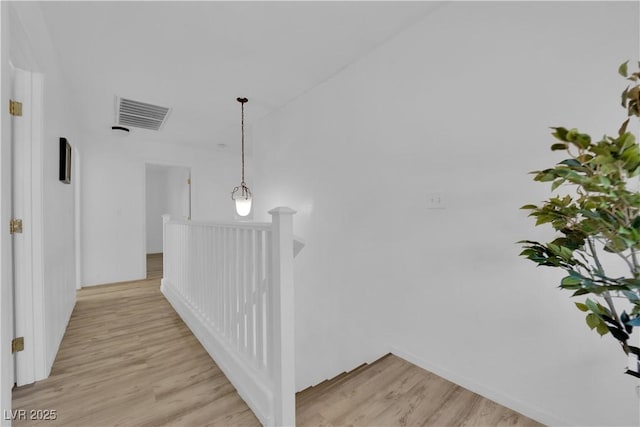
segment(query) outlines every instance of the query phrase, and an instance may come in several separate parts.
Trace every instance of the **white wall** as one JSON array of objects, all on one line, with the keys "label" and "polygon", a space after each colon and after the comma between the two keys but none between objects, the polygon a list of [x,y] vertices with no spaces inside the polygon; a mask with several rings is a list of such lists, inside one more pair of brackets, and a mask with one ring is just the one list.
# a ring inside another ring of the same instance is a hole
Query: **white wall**
[{"label": "white wall", "polygon": [[189,188],[187,181],[189,177],[189,172],[188,168],[146,164],[146,171],[146,253],[161,253],[163,249],[163,226],[162,215],[167,214],[184,219],[188,218]]},{"label": "white wall", "polygon": [[35,320],[43,322],[46,345],[46,364],[49,370],[52,365],[69,318],[75,303],[75,243],[74,186],[61,183],[58,179],[59,145],[59,137],[66,137],[75,148],[81,144],[80,131],[75,119],[74,107],[70,101],[68,87],[59,70],[55,49],[52,45],[38,4],[13,2],[8,6],[10,26],[9,58],[16,67],[44,74],[44,113],[42,157],[43,161],[42,179],[43,197],[41,202],[43,211],[42,238],[43,247],[42,254],[43,264],[42,274],[44,293],[44,311],[42,318]]},{"label": "white wall", "polygon": [[[0,227],[0,410],[4,415],[4,411],[11,408],[12,365],[11,344],[13,337],[13,310],[11,240],[7,227]],[[11,146],[10,119],[7,101],[0,108],[1,113],[0,142],[0,224],[7,224],[11,219]],[[6,99],[10,90],[9,39],[10,35],[9,26],[8,4],[0,1],[0,91],[2,95],[2,99]],[[7,426],[11,423],[3,415],[0,419],[0,426]]]},{"label": "white wall", "polygon": [[191,169],[192,183],[192,218],[199,220],[227,220],[233,218],[233,206],[229,194],[237,182],[239,170],[237,158],[227,153],[204,149],[198,149],[148,141],[144,139],[144,131],[134,130],[131,135],[124,137],[108,135],[95,135],[88,138],[82,154],[82,167],[83,193],[81,198],[82,210],[82,263],[83,285],[94,285],[141,279],[146,277],[146,255],[145,164],[150,163],[187,167]]},{"label": "white wall", "polygon": [[[261,213],[273,206],[290,206],[300,211],[294,218],[295,232],[306,240],[306,248],[296,259],[296,384],[300,389],[391,350],[457,382],[546,423],[572,425],[638,425],[637,381],[623,373],[627,362],[611,337],[600,338],[589,330],[567,294],[557,289],[560,273],[538,268],[518,257],[518,240],[545,236],[518,206],[546,198],[548,186],[533,183],[527,172],[563,160],[549,151],[551,125],[575,126],[596,136],[616,132],[625,115],[619,104],[619,95],[626,83],[615,73],[620,62],[638,59],[639,3],[583,2],[452,2],[323,84],[254,126],[256,174],[253,184],[257,220],[269,219]],[[428,193],[443,191],[447,209],[427,210]]]}]

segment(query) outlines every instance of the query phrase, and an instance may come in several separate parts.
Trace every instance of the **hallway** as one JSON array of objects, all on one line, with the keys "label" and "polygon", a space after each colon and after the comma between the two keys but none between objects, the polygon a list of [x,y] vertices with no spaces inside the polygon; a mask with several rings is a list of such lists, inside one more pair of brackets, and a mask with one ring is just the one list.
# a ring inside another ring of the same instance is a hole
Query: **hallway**
[{"label": "hallway", "polygon": [[211,358],[164,298],[159,289],[158,264],[161,272],[161,259],[150,257],[147,280],[87,288],[78,291],[77,302],[49,379],[13,390],[13,410],[55,410],[58,418],[54,421],[14,421],[14,425],[80,426],[148,426],[175,425],[260,426],[259,422]]},{"label": "hallway", "polygon": [[[259,422],[227,379],[160,292],[159,284],[162,273],[162,254],[149,254],[147,258],[147,280],[86,288],[78,292],[77,302],[49,379],[13,390],[13,410],[55,410],[56,420],[15,420],[14,426],[35,425],[92,427],[105,426],[260,426]],[[538,426],[536,422],[390,354],[371,364],[364,364],[350,372],[299,392],[296,397],[298,424],[308,426],[333,426],[470,425],[487,426],[491,425]]]}]

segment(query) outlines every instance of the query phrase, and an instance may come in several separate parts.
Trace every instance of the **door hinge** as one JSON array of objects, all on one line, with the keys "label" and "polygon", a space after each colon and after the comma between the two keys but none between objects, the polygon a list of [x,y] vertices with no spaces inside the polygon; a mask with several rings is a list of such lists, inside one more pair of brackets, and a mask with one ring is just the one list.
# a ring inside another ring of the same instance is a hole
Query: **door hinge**
[{"label": "door hinge", "polygon": [[22,116],[22,103],[17,101],[11,100],[9,100],[9,111],[10,115],[19,117]]},{"label": "door hinge", "polygon": [[24,350],[24,337],[18,337],[13,339],[11,343],[11,347],[12,353],[14,353],[19,352]]},{"label": "door hinge", "polygon": [[12,219],[10,222],[10,234],[22,233],[23,231],[23,224],[21,219]]},{"label": "door hinge", "polygon": [[187,184],[190,185],[191,185],[192,181],[191,183],[191,178],[188,178],[187,180]]}]

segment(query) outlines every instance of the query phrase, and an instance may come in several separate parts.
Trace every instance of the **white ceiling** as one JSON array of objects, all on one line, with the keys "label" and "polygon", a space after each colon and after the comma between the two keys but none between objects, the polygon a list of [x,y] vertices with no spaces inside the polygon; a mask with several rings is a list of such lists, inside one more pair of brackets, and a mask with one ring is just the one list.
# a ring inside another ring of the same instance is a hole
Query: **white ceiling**
[{"label": "white ceiling", "polygon": [[163,131],[157,132],[132,128],[132,134],[158,141],[216,148],[224,135],[239,127],[240,105],[235,100],[239,95],[250,98],[245,107],[247,124],[281,107],[368,53],[436,8],[439,2],[147,2],[40,2],[54,46],[58,50],[61,70],[72,86],[72,96],[84,125],[88,131],[109,133],[115,119],[115,95],[173,108]]}]

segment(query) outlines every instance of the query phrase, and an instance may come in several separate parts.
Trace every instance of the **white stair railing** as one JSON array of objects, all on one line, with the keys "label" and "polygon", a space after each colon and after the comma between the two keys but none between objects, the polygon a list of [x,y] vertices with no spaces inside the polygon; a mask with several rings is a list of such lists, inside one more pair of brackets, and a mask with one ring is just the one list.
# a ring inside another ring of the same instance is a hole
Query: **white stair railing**
[{"label": "white stair railing", "polygon": [[164,216],[164,245],[162,292],[251,408],[263,425],[295,426],[294,324],[293,258],[304,244],[293,237],[293,210],[281,207],[268,211],[272,216],[272,223],[221,223],[188,221]]}]

